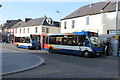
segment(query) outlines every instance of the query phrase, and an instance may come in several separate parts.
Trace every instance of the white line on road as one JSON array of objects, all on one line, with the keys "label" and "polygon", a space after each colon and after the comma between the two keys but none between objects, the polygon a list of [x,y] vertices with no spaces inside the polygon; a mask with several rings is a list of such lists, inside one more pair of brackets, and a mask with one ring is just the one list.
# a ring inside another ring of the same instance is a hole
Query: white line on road
[{"label": "white line on road", "polygon": [[10,51],[13,52],[21,52],[19,51]]}]

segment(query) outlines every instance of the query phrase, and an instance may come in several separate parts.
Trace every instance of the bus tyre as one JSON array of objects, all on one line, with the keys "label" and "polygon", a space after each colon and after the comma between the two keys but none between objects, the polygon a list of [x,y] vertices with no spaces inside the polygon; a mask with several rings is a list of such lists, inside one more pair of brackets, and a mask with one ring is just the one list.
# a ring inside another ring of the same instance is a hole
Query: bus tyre
[{"label": "bus tyre", "polygon": [[17,43],[17,48],[19,48],[18,45]]},{"label": "bus tyre", "polygon": [[29,45],[28,48],[30,50],[32,50],[32,47],[31,49]]},{"label": "bus tyre", "polygon": [[90,55],[88,51],[85,51],[84,53],[84,57],[88,58],[89,56],[90,58]]},{"label": "bus tyre", "polygon": [[51,54],[53,51],[53,50],[50,46],[49,51]]}]

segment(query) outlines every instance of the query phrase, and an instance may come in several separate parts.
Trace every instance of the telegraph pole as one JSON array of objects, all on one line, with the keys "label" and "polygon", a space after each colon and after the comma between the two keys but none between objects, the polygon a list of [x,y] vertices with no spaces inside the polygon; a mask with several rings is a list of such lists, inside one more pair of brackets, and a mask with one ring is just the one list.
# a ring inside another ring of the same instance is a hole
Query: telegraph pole
[{"label": "telegraph pole", "polygon": [[117,45],[116,49],[117,47],[116,52],[116,56],[118,56],[118,47],[119,49],[118,45],[119,47],[118,42],[118,28],[119,24],[118,13],[118,9],[119,11],[118,6],[118,2],[120,1],[117,0],[116,3],[116,45]]},{"label": "telegraph pole", "polygon": [[119,27],[118,20],[118,0],[116,2],[116,35],[118,35],[118,25]]}]

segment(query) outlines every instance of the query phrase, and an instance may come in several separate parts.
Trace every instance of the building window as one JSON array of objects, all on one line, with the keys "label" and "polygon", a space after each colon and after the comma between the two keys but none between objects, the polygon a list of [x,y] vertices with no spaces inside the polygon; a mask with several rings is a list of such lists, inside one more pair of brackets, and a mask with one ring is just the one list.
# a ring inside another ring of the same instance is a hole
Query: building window
[{"label": "building window", "polygon": [[68,29],[67,28],[66,25],[67,27],[67,22],[64,22],[64,29]]},{"label": "building window", "polygon": [[42,27],[42,32],[45,33],[45,27]]},{"label": "building window", "polygon": [[75,28],[75,20],[72,20],[72,28]]},{"label": "building window", "polygon": [[90,18],[88,17],[86,17],[86,25],[89,25]]},{"label": "building window", "polygon": [[28,29],[28,34],[29,32],[29,27]]},{"label": "building window", "polygon": [[49,33],[49,28],[46,28],[46,33]]},{"label": "building window", "polygon": [[17,27],[15,30],[15,34],[17,34]]},{"label": "building window", "polygon": [[21,34],[21,30],[20,28],[20,32]]},{"label": "building window", "polygon": [[35,30],[36,34],[38,32],[38,28],[36,26]]},{"label": "building window", "polygon": [[42,33],[49,33],[49,28],[42,27]]},{"label": "building window", "polygon": [[25,33],[25,29],[24,27],[23,33]]}]

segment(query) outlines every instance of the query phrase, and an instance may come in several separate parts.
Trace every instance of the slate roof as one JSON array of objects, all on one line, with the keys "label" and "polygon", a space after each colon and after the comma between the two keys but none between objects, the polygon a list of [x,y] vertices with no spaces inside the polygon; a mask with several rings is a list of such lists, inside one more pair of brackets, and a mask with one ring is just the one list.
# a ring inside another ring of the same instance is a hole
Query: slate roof
[{"label": "slate roof", "polygon": [[51,26],[55,27],[59,27],[58,22],[55,22],[54,25],[49,24],[46,20],[47,19],[46,15],[45,17],[38,18],[36,19],[32,19],[26,22],[24,21],[19,22],[12,27],[12,28],[25,27],[35,26],[42,25]]},{"label": "slate roof", "polygon": [[12,27],[10,28],[15,28],[22,27],[26,24],[25,21],[20,21],[22,22],[19,22]]},{"label": "slate roof", "polygon": [[[65,17],[66,18],[60,19],[63,20],[73,18],[80,17],[88,15],[101,14],[99,13],[111,12],[115,11],[115,5],[116,7],[115,2],[99,2],[97,3],[86,5],[82,7],[81,7],[72,13]],[[119,3],[119,11],[120,9],[120,1]],[[91,6],[90,7],[90,5],[91,5]]]},{"label": "slate roof", "polygon": [[4,23],[4,27],[9,28],[10,28],[16,24],[17,23],[21,21],[21,19],[17,19],[19,20],[7,20],[5,24]]},{"label": "slate roof", "polygon": [[31,26],[35,26],[42,25],[43,21],[44,21],[44,17],[40,17],[42,18],[32,19],[27,22],[26,23],[24,26],[24,27]]}]

